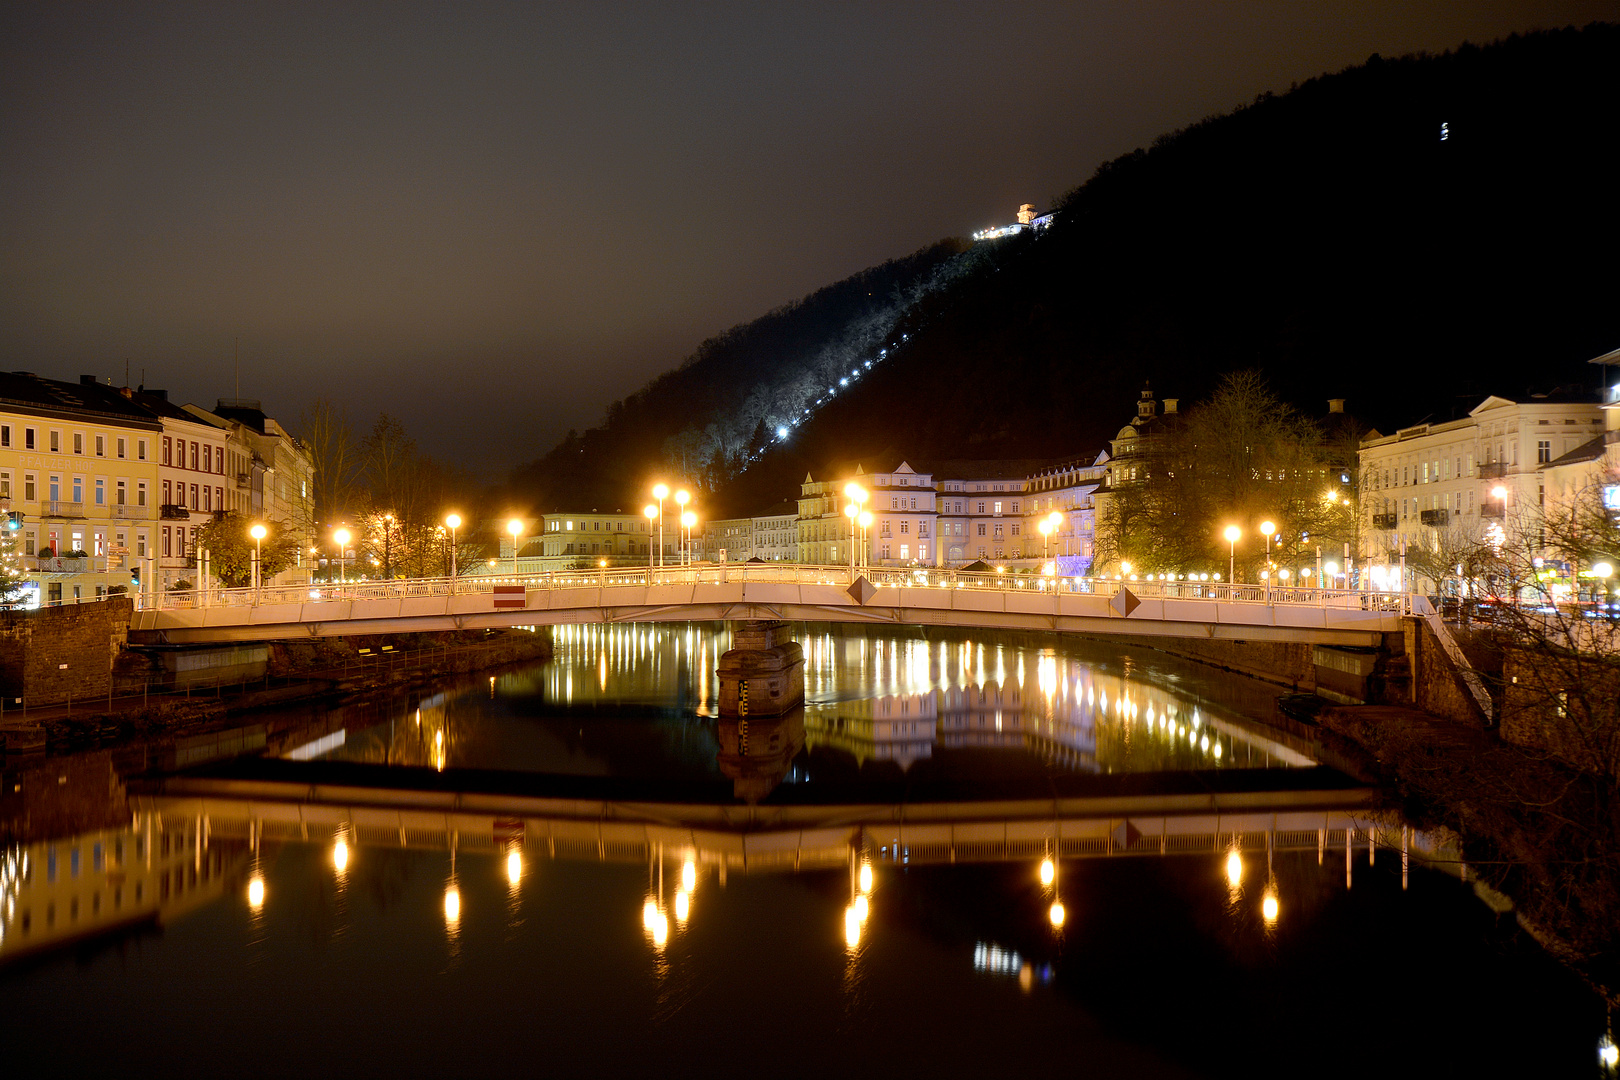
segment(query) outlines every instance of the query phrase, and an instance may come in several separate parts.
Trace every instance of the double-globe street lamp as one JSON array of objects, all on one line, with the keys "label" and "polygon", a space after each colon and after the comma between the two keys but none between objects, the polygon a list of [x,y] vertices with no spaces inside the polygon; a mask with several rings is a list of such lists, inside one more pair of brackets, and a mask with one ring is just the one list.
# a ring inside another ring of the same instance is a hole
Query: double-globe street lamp
[{"label": "double-globe street lamp", "polygon": [[1224,531],[1224,536],[1229,542],[1229,583],[1235,584],[1235,542],[1241,535],[1241,530],[1235,525],[1228,525]]},{"label": "double-globe street lamp", "polygon": [[[682,533],[682,564],[686,565],[694,562],[692,548],[693,530],[697,521],[697,515],[692,511],[682,511],[681,517]],[[677,494],[684,495],[685,491]]]},{"label": "double-globe street lamp", "polygon": [[[658,538],[658,554],[657,563],[658,567],[663,567],[664,530],[663,523],[664,501],[670,493],[668,486],[662,483],[658,483],[652,488],[652,493],[657,502]],[[649,510],[649,520],[654,516]]]},{"label": "double-globe street lamp", "polygon": [[850,519],[851,525],[850,565],[852,576],[856,569],[857,529],[864,504],[869,497],[869,493],[858,484],[851,482],[844,489],[844,494],[849,501],[844,508],[844,515]]}]

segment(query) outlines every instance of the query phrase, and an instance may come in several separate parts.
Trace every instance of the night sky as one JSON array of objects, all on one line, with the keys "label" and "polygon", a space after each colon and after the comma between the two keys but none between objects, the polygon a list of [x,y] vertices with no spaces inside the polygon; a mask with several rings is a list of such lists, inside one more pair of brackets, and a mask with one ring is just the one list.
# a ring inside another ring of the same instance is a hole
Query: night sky
[{"label": "night sky", "polygon": [[176,399],[208,404],[239,389],[290,424],[318,396],[342,403],[362,428],[382,409],[399,416],[432,455],[496,471],[543,454],[567,428],[597,424],[605,406],[681,360],[703,339],[865,267],[1009,218],[1021,200],[1046,205],[1109,159],[1210,114],[1379,53],[1435,52],[1520,31],[1620,17],[1610,2],[1072,2],[1066,3],[654,4],[13,4],[6,12],[0,55],[0,366],[67,380],[89,373],[169,389]]}]

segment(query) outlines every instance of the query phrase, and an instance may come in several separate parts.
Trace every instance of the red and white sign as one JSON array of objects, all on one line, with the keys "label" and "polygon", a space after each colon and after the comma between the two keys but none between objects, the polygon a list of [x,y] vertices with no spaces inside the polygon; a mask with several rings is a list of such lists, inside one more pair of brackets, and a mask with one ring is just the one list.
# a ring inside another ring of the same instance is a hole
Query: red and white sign
[{"label": "red and white sign", "polygon": [[526,588],[521,585],[495,585],[493,589],[493,607],[498,608],[526,608]]}]

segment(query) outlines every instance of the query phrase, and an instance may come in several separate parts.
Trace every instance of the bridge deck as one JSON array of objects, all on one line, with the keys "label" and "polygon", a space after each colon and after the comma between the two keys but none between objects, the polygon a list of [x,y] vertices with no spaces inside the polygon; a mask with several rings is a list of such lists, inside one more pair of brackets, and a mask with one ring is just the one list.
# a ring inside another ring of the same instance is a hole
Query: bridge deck
[{"label": "bridge deck", "polygon": [[662,570],[559,572],[507,578],[416,579],[334,586],[219,591],[161,598],[166,606],[148,603],[135,613],[130,632],[136,642],[179,644],[557,624],[772,619],[900,626],[912,625],[1301,642],[1329,645],[1375,645],[1383,633],[1398,630],[1409,599],[1402,595],[1303,588],[1276,588],[1189,581],[1118,581],[916,570],[865,570],[853,573],[846,567],[748,565]]}]

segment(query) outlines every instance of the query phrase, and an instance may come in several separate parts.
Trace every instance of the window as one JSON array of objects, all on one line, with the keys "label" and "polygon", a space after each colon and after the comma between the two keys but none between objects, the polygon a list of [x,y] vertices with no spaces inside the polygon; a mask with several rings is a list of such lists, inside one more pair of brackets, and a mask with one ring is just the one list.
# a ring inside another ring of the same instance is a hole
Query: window
[{"label": "window", "polygon": [[100,506],[105,506],[105,480],[101,478],[97,478],[95,482],[95,505]]},{"label": "window", "polygon": [[83,434],[75,432],[73,436],[73,453],[81,456],[84,452],[84,439]]},{"label": "window", "polygon": [[982,537],[986,535],[986,525],[980,522],[977,526],[977,535]]},{"label": "window", "polygon": [[35,450],[35,429],[31,428],[24,428],[24,449],[31,450]]},{"label": "window", "polygon": [[10,425],[0,425],[0,447],[11,447],[11,429]]},{"label": "window", "polygon": [[[172,438],[167,436],[163,438],[162,447],[162,463],[166,466],[172,465]],[[101,453],[98,446],[98,454]]]},{"label": "window", "polygon": [[909,534],[909,521],[901,521],[899,530],[901,534]]},{"label": "window", "polygon": [[977,502],[977,513],[981,514],[985,512],[986,503],[982,501]]},{"label": "window", "polygon": [[173,505],[171,481],[163,480],[163,490],[162,500],[165,505]]},{"label": "window", "polygon": [[49,444],[50,452],[55,453],[60,453],[60,432],[53,430],[48,434],[50,435]]},{"label": "window", "polygon": [[1537,445],[1537,462],[1543,464],[1550,462],[1552,458],[1550,440],[1538,440]]},{"label": "window", "polygon": [[126,441],[123,437],[116,440],[116,454],[117,458],[122,459],[126,457]]},{"label": "window", "polygon": [[137,459],[143,461],[147,459],[147,439],[141,439],[137,441]]},{"label": "window", "polygon": [[164,557],[171,557],[171,528],[165,525],[162,529],[162,553]]},{"label": "window", "polygon": [[203,448],[203,471],[213,473],[213,464],[212,457],[213,449],[211,445],[205,445]]},{"label": "window", "polygon": [[1019,501],[1012,501],[1010,507],[1010,512],[1014,514],[1019,513]]},{"label": "window", "polygon": [[[215,487],[215,505],[217,509],[224,510],[226,506],[223,494],[223,487]],[[144,483],[142,486],[142,505],[144,505]]]},{"label": "window", "polygon": [[[195,471],[199,469],[200,444],[196,442],[190,442],[190,454],[189,458],[191,470]],[[123,457],[121,449],[119,455]]]},{"label": "window", "polygon": [[199,500],[199,492],[197,484],[190,484],[190,509],[195,510],[200,509]]}]

